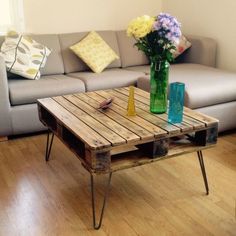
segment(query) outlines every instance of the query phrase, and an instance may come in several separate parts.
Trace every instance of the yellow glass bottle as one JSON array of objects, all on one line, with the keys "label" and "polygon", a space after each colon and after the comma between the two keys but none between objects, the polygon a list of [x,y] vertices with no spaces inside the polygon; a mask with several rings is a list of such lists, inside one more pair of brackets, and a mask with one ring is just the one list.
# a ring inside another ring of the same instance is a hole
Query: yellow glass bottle
[{"label": "yellow glass bottle", "polygon": [[135,116],[136,114],[135,107],[134,92],[134,86],[130,86],[129,89],[129,97],[128,101],[127,114],[129,116]]}]

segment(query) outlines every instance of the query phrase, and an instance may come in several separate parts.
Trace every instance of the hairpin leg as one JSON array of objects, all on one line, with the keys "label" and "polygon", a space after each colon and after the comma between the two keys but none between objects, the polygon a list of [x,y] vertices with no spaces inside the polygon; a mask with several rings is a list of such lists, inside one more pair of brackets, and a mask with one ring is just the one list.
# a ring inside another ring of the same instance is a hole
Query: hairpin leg
[{"label": "hairpin leg", "polygon": [[203,178],[206,190],[206,194],[208,195],[209,193],[209,189],[207,177],[205,167],[203,158],[202,151],[199,151],[197,152],[200,165]]},{"label": "hairpin leg", "polygon": [[101,226],[103,218],[105,208],[107,199],[109,194],[110,185],[111,181],[112,173],[113,172],[109,173],[109,176],[107,184],[105,191],[105,195],[103,201],[100,217],[97,225],[96,220],[96,215],[95,204],[94,187],[94,178],[93,174],[89,175],[91,176],[91,189],[92,205],[93,222],[93,225],[94,229],[98,230]]},{"label": "hairpin leg", "polygon": [[49,161],[51,150],[54,138],[54,133],[51,134],[51,138],[50,135],[51,131],[49,129],[47,132],[47,140],[46,144],[45,159],[47,161]]}]

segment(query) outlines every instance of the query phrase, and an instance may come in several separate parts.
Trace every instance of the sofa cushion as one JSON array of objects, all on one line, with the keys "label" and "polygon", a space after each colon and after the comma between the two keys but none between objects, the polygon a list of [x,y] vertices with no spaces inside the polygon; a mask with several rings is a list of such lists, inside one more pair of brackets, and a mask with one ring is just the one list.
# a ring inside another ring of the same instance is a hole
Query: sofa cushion
[{"label": "sofa cushion", "polygon": [[188,49],[191,47],[191,42],[189,42],[187,38],[183,35],[181,35],[181,36],[178,43],[175,44],[176,50],[174,50],[173,54],[173,58],[176,58],[182,54]]},{"label": "sofa cushion", "polygon": [[69,48],[89,66],[92,71],[96,73],[101,73],[110,63],[119,58],[116,54],[110,47],[103,39],[99,34],[94,31],[91,31],[88,35],[79,42]]},{"label": "sofa cushion", "polygon": [[123,30],[117,32],[117,37],[119,45],[120,52],[121,62],[122,67],[137,66],[141,65],[145,65],[149,64],[149,61],[145,54],[141,51],[137,49],[134,45],[136,41],[135,40],[133,37],[128,37],[125,30]]},{"label": "sofa cushion", "polygon": [[86,91],[92,91],[97,90],[114,88],[118,87],[122,87],[136,84],[137,79],[141,76],[145,74],[144,73],[131,71],[120,69],[116,69],[112,68],[114,69],[108,69],[99,74],[98,74],[91,72],[85,72],[71,73],[67,75],[69,76],[79,78],[84,81],[86,89]]},{"label": "sofa cushion", "polygon": [[[41,75],[45,75],[62,74],[64,73],[64,68],[60,45],[59,40],[59,36],[54,34],[43,34],[41,35],[30,35],[31,38],[47,47],[51,50],[51,53],[47,60],[46,66],[39,71],[41,71]],[[0,46],[1,46],[5,39],[4,35],[3,37],[2,35],[0,38]]]},{"label": "sofa cushion", "polygon": [[[197,64],[174,64],[176,65],[171,65],[170,70],[169,82],[181,82],[185,83],[185,105],[193,109],[203,107],[224,103],[234,101],[236,101],[236,73],[232,73],[210,67],[205,66]],[[149,92],[149,76],[145,76],[138,80],[138,87],[139,87]]]},{"label": "sofa cushion", "polygon": [[141,66],[136,66],[126,67],[125,70],[135,71],[137,72],[141,72],[145,74],[145,75],[149,75],[150,73],[150,65],[145,65]]},{"label": "sofa cushion", "polygon": [[37,99],[67,94],[73,93],[84,92],[85,88],[84,84],[81,80],[62,75],[51,75],[49,76],[42,76],[40,80],[31,80],[17,79],[19,78],[13,79],[9,79],[9,93],[11,105],[19,105],[26,104],[35,103]]},{"label": "sofa cushion", "polygon": [[49,48],[51,51],[51,53],[47,60],[47,62],[44,68],[41,69],[41,73],[42,75],[46,75],[63,74],[64,72],[64,68],[60,45],[58,35],[44,34],[46,35],[30,35],[33,39]]},{"label": "sofa cushion", "polygon": [[[89,70],[89,67],[79,58],[71,51],[70,46],[71,46],[77,43],[82,39],[89,33],[87,32],[81,32],[79,33],[73,33],[63,34],[59,35],[61,48],[62,49],[62,53],[64,64],[66,74],[67,73],[77,72]],[[106,42],[114,51],[120,58],[119,52],[118,41],[117,43],[116,33],[113,31],[97,31],[97,32]],[[120,59],[117,59],[108,66],[108,68],[120,67],[121,63]]]},{"label": "sofa cushion", "polygon": [[34,40],[30,37],[25,35],[21,35],[14,31],[9,31],[6,36],[4,41],[2,45],[0,54],[5,60],[7,70],[14,74],[19,75],[25,78],[34,80],[40,78],[41,76],[40,70],[45,66],[47,59],[51,52],[47,47],[41,44]]}]

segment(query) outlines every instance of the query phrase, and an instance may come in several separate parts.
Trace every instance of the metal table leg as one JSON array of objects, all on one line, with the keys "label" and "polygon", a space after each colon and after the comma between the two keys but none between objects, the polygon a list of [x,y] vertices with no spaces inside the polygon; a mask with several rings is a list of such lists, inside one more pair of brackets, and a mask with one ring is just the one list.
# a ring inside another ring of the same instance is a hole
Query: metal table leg
[{"label": "metal table leg", "polygon": [[209,189],[207,177],[205,168],[203,156],[202,151],[199,151],[197,152],[200,165],[203,178],[206,190],[206,194],[208,195],[209,193]]},{"label": "metal table leg", "polygon": [[91,178],[91,190],[92,206],[93,221],[93,225],[94,229],[98,230],[101,226],[103,218],[104,212],[104,211],[106,204],[109,193],[110,186],[112,174],[112,173],[113,172],[109,173],[109,176],[105,192],[105,194],[101,211],[100,217],[97,225],[96,220],[96,215],[95,204],[94,187],[94,178],[93,174],[90,174]]},{"label": "metal table leg", "polygon": [[50,135],[51,131],[49,129],[47,132],[47,140],[46,145],[45,156],[45,160],[48,161],[49,161],[51,150],[54,138],[54,133],[51,134],[51,138]]}]

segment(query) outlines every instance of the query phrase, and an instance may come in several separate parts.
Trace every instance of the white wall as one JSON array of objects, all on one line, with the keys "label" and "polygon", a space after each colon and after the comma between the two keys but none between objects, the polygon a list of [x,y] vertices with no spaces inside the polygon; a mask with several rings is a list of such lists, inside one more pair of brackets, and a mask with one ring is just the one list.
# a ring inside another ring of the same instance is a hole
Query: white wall
[{"label": "white wall", "polygon": [[156,15],[161,11],[161,0],[24,0],[25,27],[25,31],[29,33],[58,33],[82,31],[92,30],[125,29],[128,23],[132,18],[145,14]]},{"label": "white wall", "polygon": [[184,32],[186,33],[205,36],[211,37],[217,40],[218,44],[217,62],[217,66],[220,68],[236,71],[236,0],[170,0],[163,0],[163,11],[168,12],[176,16],[182,24]]}]

